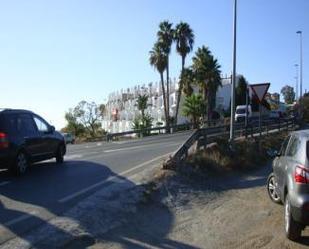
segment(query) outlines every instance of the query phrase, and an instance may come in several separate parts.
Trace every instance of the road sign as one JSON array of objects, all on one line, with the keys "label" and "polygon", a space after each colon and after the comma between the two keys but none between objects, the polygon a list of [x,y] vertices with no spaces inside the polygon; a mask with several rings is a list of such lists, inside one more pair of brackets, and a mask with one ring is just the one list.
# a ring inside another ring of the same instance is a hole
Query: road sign
[{"label": "road sign", "polygon": [[251,88],[253,92],[257,97],[260,103],[262,102],[265,97],[266,94],[270,86],[270,83],[264,83],[260,84],[254,84],[250,85]]}]

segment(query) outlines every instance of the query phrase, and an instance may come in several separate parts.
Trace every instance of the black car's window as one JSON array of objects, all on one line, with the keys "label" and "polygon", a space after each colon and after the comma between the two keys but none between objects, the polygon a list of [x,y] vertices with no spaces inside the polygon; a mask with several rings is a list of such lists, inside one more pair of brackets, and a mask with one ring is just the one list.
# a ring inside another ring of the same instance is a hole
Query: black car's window
[{"label": "black car's window", "polygon": [[294,136],[291,140],[291,141],[286,153],[287,156],[291,157],[295,156],[299,148],[300,144],[300,139],[299,141],[298,137]]},{"label": "black car's window", "polygon": [[288,136],[284,141],[281,148],[280,152],[281,156],[284,156],[286,151],[286,149],[290,139],[290,136]]},{"label": "black car's window", "polygon": [[0,115],[0,130],[4,130],[5,128],[4,119],[3,115]]},{"label": "black car's window", "polygon": [[20,135],[25,136],[29,136],[37,134],[37,130],[34,123],[32,118],[30,115],[26,114],[21,114],[17,116],[16,125],[17,131]]},{"label": "black car's window", "polygon": [[48,132],[49,128],[49,127],[46,122],[45,122],[41,119],[38,117],[34,116],[34,120],[39,131],[45,133],[43,132]]},{"label": "black car's window", "polygon": [[17,116],[15,115],[6,115],[6,119],[5,120],[7,129],[9,132],[16,133],[17,131]]}]

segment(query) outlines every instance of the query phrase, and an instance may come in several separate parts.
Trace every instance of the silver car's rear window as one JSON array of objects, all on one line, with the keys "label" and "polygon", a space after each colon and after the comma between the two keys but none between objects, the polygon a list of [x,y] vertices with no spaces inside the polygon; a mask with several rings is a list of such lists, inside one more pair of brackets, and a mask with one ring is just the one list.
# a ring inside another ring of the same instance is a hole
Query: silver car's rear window
[{"label": "silver car's rear window", "polygon": [[307,156],[307,160],[309,160],[309,139],[306,144],[306,150]]}]

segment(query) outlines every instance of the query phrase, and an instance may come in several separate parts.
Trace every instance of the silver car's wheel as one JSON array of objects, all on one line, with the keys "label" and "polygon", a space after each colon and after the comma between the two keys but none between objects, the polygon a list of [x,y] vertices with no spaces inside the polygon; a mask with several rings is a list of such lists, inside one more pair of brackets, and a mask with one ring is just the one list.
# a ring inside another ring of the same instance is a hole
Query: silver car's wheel
[{"label": "silver car's wheel", "polygon": [[273,202],[277,203],[281,203],[281,199],[278,194],[276,190],[277,186],[276,178],[275,177],[273,173],[268,177],[267,186],[267,190],[270,198]]}]

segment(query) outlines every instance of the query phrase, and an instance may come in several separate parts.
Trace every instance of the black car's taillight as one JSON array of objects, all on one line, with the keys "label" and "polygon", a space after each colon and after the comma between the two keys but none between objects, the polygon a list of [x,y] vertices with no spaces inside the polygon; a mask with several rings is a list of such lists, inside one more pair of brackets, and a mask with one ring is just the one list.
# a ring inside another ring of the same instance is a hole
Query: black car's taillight
[{"label": "black car's taillight", "polygon": [[298,165],[295,168],[294,176],[294,180],[297,184],[298,183],[308,184],[309,182],[309,173],[308,168],[307,170],[304,166]]},{"label": "black car's taillight", "polygon": [[6,133],[0,132],[0,149],[3,149],[8,148],[9,144],[8,142],[8,138]]}]

